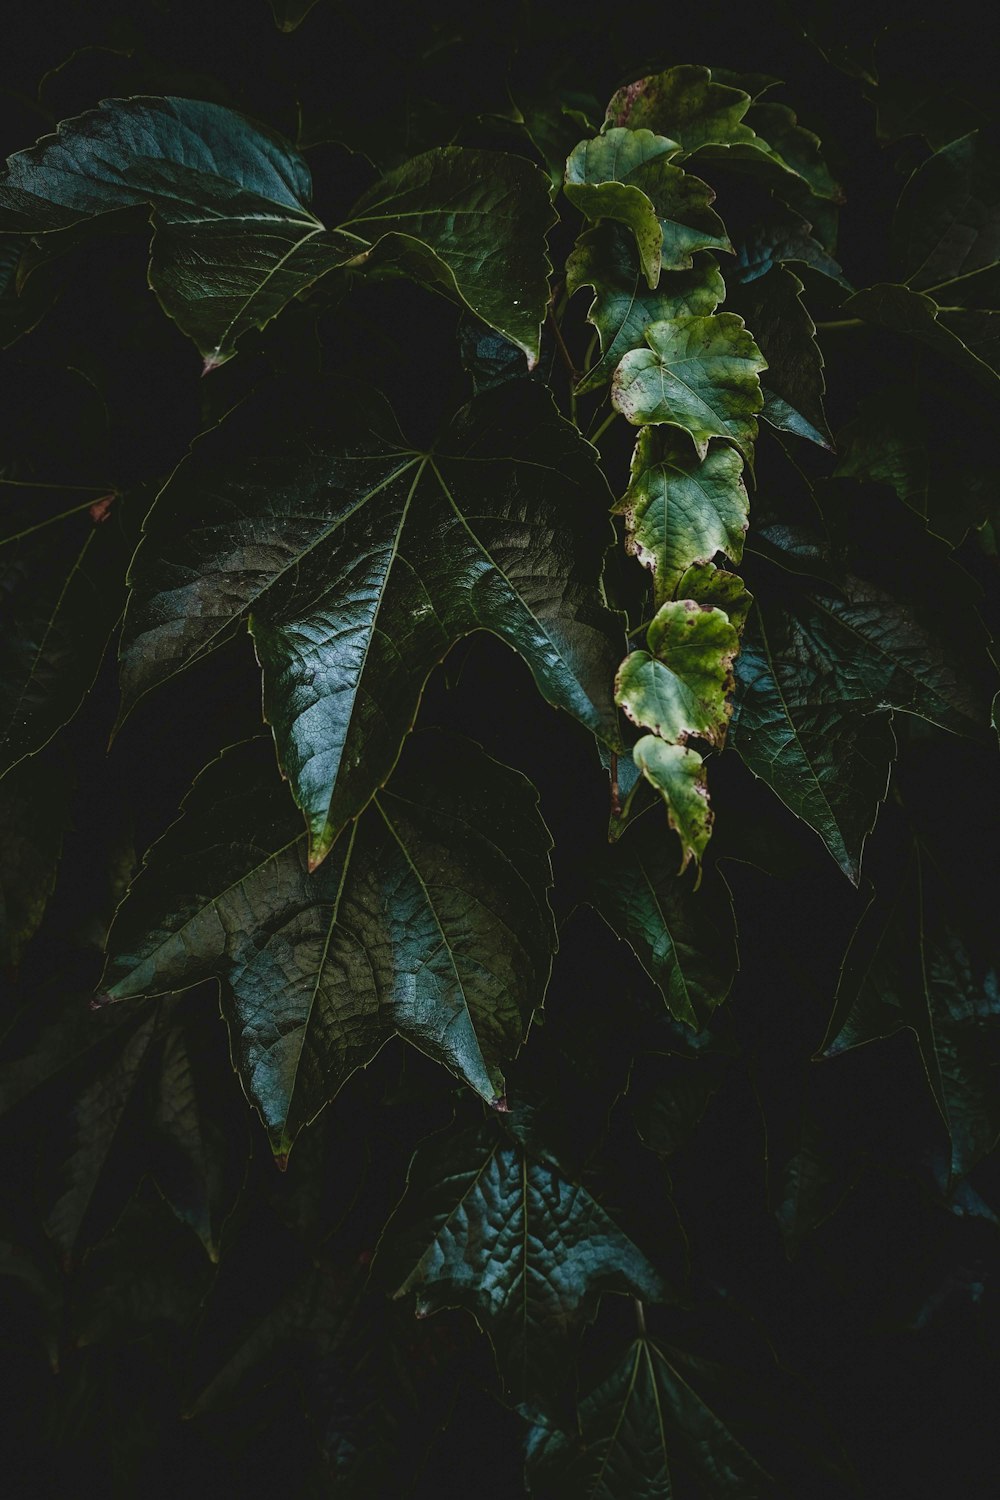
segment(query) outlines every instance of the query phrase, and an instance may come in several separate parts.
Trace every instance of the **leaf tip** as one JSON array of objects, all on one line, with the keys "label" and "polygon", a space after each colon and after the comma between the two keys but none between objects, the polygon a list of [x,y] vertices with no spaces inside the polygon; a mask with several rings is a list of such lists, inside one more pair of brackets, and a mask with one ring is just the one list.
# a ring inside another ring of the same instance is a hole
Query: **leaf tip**
[{"label": "leaf tip", "polygon": [[116,997],[110,993],[105,991],[97,991],[89,1002],[89,1009],[94,1012],[102,1010],[112,1004],[116,1003]]},{"label": "leaf tip", "polygon": [[505,1095],[497,1095],[491,1102],[491,1108],[498,1113],[503,1114],[510,1113],[510,1107]]}]

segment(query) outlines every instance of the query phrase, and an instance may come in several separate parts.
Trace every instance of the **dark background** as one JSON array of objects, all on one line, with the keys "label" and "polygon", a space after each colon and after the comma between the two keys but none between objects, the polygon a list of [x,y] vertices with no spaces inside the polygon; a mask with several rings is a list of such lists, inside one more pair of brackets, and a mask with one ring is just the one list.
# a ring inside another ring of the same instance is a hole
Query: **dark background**
[{"label": "dark background", "polygon": [[[561,1067],[564,1124],[595,1187],[670,1275],[690,1274],[699,1338],[750,1371],[769,1342],[799,1383],[778,1388],[771,1417],[743,1413],[766,1447],[847,1453],[847,1470],[817,1475],[805,1458],[792,1494],[987,1498],[1000,1481],[996,1327],[997,1225],[975,1207],[941,1200],[944,1137],[908,1033],[831,1063],[811,1064],[829,1015],[840,958],[866,899],[731,754],[712,767],[720,850],[729,818],[779,849],[770,867],[727,861],[742,939],[739,983],[718,1024],[720,1090],[682,1150],[663,1160],[638,1140],[644,1091],[655,1087],[643,1038],[658,1035],[657,998],[621,945],[591,914],[576,912],[587,857],[605,835],[607,787],[588,738],[540,702],[522,665],[492,639],[466,644],[430,683],[423,718],[468,732],[537,781],[556,842],[557,904],[565,925],[544,1026],[513,1073],[528,1094]],[[61,1347],[57,1374],[38,1334],[35,1302],[18,1283],[3,1299],[6,1475],[18,1497],[99,1490],[125,1495],[334,1494],[322,1457],[336,1441],[386,1445],[398,1454],[396,1475],[369,1493],[506,1497],[523,1493],[520,1419],[499,1406],[488,1347],[465,1316],[447,1313],[420,1327],[371,1291],[355,1339],[319,1353],[302,1337],[268,1356],[263,1376],[209,1418],[183,1420],[193,1367],[211,1369],[214,1351],[317,1260],[363,1270],[402,1185],[412,1146],[451,1117],[457,1096],[417,1054],[392,1046],[337,1099],[279,1179],[226,1067],[226,1041],[210,990],[184,999],[201,1016],[232,1133],[253,1131],[249,1175],[218,1272],[144,1182],[124,1240],[109,1234],[156,1151],[138,1126],[124,1128],[87,1220],[89,1255],[67,1268],[68,1323],[96,1295],[101,1338]],[[603,101],[620,82],[679,61],[785,77],[784,97],[820,136],[846,193],[838,255],[856,287],[887,276],[886,232],[903,175],[927,150],[918,138],[879,143],[867,69],[988,95],[993,65],[980,37],[986,10],[949,6],[945,20],[875,3],[858,14],[789,5],[614,6],[589,16],[570,4],[349,6],[321,1],[296,33],[280,35],[265,0],[161,1],[100,15],[89,5],[22,9],[0,76],[0,137],[6,154],[107,95],[171,91],[217,100],[308,140],[320,217],[351,200],[373,175],[359,151],[387,163],[447,139],[491,143],[509,76],[521,98],[563,85]],[[205,383],[194,350],[162,315],[145,287],[145,226],[125,219],[116,235],[84,238],[52,316],[6,356],[1,440],[60,478],[128,488],[161,483],[197,431],[275,370],[359,369],[390,389],[413,436],[431,431],[467,390],[450,306],[409,285],[359,289],[318,326],[294,309]],[[260,729],[260,677],[243,636],[143,704],[105,754],[118,699],[111,662],[58,750],[77,787],[58,891],[18,982],[4,998],[6,1024],[30,1026],[36,1009],[86,1001],[117,874],[169,824],[192,777],[222,746]],[[985,751],[902,726],[900,785],[945,784],[965,871],[988,871],[997,807],[984,803]],[[39,1242],[47,1165],[81,1079],[74,1074],[4,1120],[5,1215],[12,1238]],[[789,1256],[774,1216],[774,1179],[793,1150],[805,1108],[829,1154],[833,1214]],[[828,355],[831,427],[896,370],[901,352],[890,343]],[[386,1347],[400,1366],[357,1412],[369,1376],[364,1349]],[[598,1359],[624,1314],[612,1305],[590,1337],[585,1359]],[[873,870],[889,848],[899,810],[889,802],[870,850]],[[1000,1175],[994,1158],[974,1178],[982,1203],[1000,1206]],[[628,437],[608,449],[613,486],[626,474]],[[968,545],[961,560],[984,583],[991,566]],[[827,39],[838,69],[802,31]],[[680,1054],[664,1065],[680,1075],[694,1063]],[[105,1270],[124,1242],[122,1277]]]}]

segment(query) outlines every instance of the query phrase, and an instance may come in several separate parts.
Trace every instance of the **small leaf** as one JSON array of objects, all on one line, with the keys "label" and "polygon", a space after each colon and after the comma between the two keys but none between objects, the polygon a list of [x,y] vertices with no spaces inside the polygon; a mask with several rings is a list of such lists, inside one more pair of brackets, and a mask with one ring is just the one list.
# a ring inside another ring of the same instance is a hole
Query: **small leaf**
[{"label": "small leaf", "polygon": [[915,1034],[931,1091],[951,1138],[951,1172],[963,1176],[996,1145],[1000,1133],[1000,1107],[993,1064],[1000,1012],[1000,979],[995,962],[995,946],[979,925],[970,902],[956,903],[952,881],[918,843],[903,866],[894,887],[884,888],[865,911],[845,956],[835,1007],[822,1052],[827,1058],[908,1027]]},{"label": "small leaf", "polygon": [[644,347],[646,330],[652,324],[688,316],[710,315],[725,297],[725,285],[713,258],[706,254],[697,256],[690,271],[662,273],[657,288],[651,291],[642,275],[635,249],[624,229],[613,223],[604,223],[581,235],[566,264],[566,286],[570,296],[587,284],[596,292],[587,319],[599,332],[602,356],[576,385],[578,395],[590,392],[609,381],[624,353]]},{"label": "small leaf", "polygon": [[363,818],[344,832],[321,871],[310,875],[300,823],[263,739],[236,746],[204,771],[185,800],[182,816],[153,848],[114,921],[104,985],[110,1000],[146,997],[215,976],[231,996],[232,1049],[246,1089],[269,1130],[276,1153],[287,1153],[298,1132],[393,1035],[402,1035],[491,1102],[503,1093],[502,1063],[516,1053],[547,984],[556,939],[548,903],[550,842],[529,783],[473,746],[427,733],[415,736],[403,765]]},{"label": "small leaf", "polygon": [[661,268],[684,271],[692,266],[694,252],[705,249],[732,250],[722,222],[710,207],[715,195],[708,185],[671,164],[667,158],[678,149],[676,143],[645,130],[614,130],[578,145],[567,161],[564,189],[567,198],[590,219],[611,219],[625,224],[634,234],[648,288],[657,288]]},{"label": "small leaf", "polygon": [[762,418],[778,429],[788,431],[828,449],[833,447],[823,405],[825,389],[822,354],[815,338],[816,327],[802,299],[803,283],[785,266],[776,266],[765,275],[732,288],[728,302],[744,319],[767,362],[767,374],[762,386],[764,401]]},{"label": "small leaf", "polygon": [[529,1159],[486,1124],[440,1134],[418,1150],[410,1165],[404,1197],[383,1232],[373,1272],[398,1298],[415,1296],[417,1315],[425,1316],[443,1307],[465,1307],[474,1314],[491,1339],[504,1384],[515,1401],[555,1405],[566,1398],[566,1369],[580,1330],[594,1318],[602,1292],[615,1291],[658,1301],[667,1290],[646,1258],[583,1187],[565,1180],[554,1167]]},{"label": "small leaf", "polygon": [[[742,475],[743,463],[739,453],[727,444],[714,443],[702,458],[693,453],[688,439],[669,427],[640,429],[633,454],[629,487],[615,510],[626,518],[626,546],[653,575],[654,599],[658,606],[678,593],[681,578],[694,563],[708,563],[719,552],[735,563],[741,561],[750,505]],[[681,591],[681,597],[695,597]]]},{"label": "small leaf", "polygon": [[632,424],[665,423],[681,427],[691,435],[699,456],[705,458],[711,436],[729,438],[749,461],[757,431],[755,416],[765,405],[758,374],[767,364],[739,316],[722,312],[712,317],[694,317],[650,325],[645,335],[648,348],[626,354],[616,370],[612,386],[612,403]]},{"label": "small leaf", "polygon": [[668,1010],[675,1019],[698,1030],[729,993],[737,970],[735,921],[728,887],[715,869],[708,870],[697,894],[690,880],[677,877],[676,847],[665,835],[661,813],[652,808],[633,821],[620,839],[601,853],[595,869],[590,902],[619,937],[629,944],[650,979],[659,989]]},{"label": "small leaf", "polygon": [[683,873],[692,858],[700,871],[702,858],[711,834],[713,817],[709,804],[703,759],[697,752],[667,743],[653,735],[644,735],[633,748],[633,759],[640,772],[661,796],[666,806],[670,826],[680,836],[682,856],[679,874]]},{"label": "small leaf", "polygon": [[616,701],[636,725],[649,729],[672,744],[685,744],[694,737],[718,746],[723,742],[732,710],[726,698],[733,685],[732,666],[739,648],[739,637],[726,615],[719,609],[700,606],[690,599],[666,602],[657,613],[647,632],[648,651],[634,651],[621,665],[616,682]]}]

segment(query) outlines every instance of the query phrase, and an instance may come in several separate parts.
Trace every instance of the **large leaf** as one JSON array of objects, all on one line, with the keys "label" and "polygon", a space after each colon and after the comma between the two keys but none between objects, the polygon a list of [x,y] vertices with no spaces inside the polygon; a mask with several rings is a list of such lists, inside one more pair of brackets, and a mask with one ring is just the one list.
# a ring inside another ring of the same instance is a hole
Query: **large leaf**
[{"label": "large leaf", "polygon": [[157,501],[131,571],[132,592],[123,635],[122,686],[126,704],[215,646],[247,613],[264,673],[264,703],[283,769],[306,816],[313,864],[324,858],[337,834],[388,777],[412,723],[426,677],[460,637],[478,629],[491,630],[523,655],[543,695],[614,745],[618,731],[610,690],[622,639],[618,620],[604,605],[599,576],[608,539],[607,490],[591,449],[557,413],[547,392],[525,380],[485,393],[462,410],[430,454],[408,446],[384,400],[338,384],[268,392],[239,409],[195,446]]},{"label": "large leaf", "polygon": [[987,130],[969,133],[936,152],[913,173],[899,200],[893,231],[898,261],[910,287],[917,291],[933,291],[1000,263],[1000,162],[995,131]]},{"label": "large leaf", "polygon": [[328,229],[310,210],[312,179],[303,158],[281,137],[219,105],[181,98],[141,97],[106,101],[100,108],[63,123],[57,134],[10,158],[0,184],[0,228],[34,235],[51,233],[114,210],[150,205],[156,225],[149,279],[165,310],[197,344],[209,370],[229,359],[242,333],[265,324],[321,276],[341,264],[366,264],[380,241],[385,241],[378,255],[450,291],[536,358],[547,291],[544,237],[553,220],[544,175],[522,159],[449,147],[423,154],[381,181],[361,199],[342,228]]},{"label": "large leaf", "polygon": [[997,969],[993,933],[983,929],[970,902],[957,902],[952,879],[917,842],[892,883],[882,889],[864,914],[846,955],[823,1054],[828,1057],[907,1028],[915,1034],[929,1084],[951,1139],[951,1171],[963,1176],[994,1147],[1000,1134],[1000,1097],[997,1093],[995,1056],[1000,1027],[1000,974]]},{"label": "large leaf", "polygon": [[591,220],[610,219],[626,225],[634,235],[648,288],[657,288],[662,267],[671,271],[691,268],[695,251],[708,249],[731,250],[723,223],[710,207],[715,195],[708,185],[671,164],[668,157],[679,149],[676,143],[646,130],[613,129],[595,139],[581,142],[568,158],[564,188],[567,198]]},{"label": "large leaf", "polygon": [[636,725],[649,729],[670,743],[683,745],[695,737],[721,746],[732,710],[727,698],[733,684],[732,665],[740,645],[737,633],[724,611],[685,599],[665,602],[647,629],[647,650],[632,652],[620,666],[616,683],[616,701]]},{"label": "large leaf", "polygon": [[880,284],[854,294],[843,305],[844,313],[919,340],[945,359],[962,367],[994,394],[1000,387],[1000,310],[940,306],[929,296],[898,285]]},{"label": "large leaf", "polygon": [[786,105],[768,100],[764,102],[755,100],[747,112],[746,121],[780,156],[782,161],[806,181],[813,195],[840,203],[844,200],[843,190],[833,177],[823,156],[819,138],[812,132],[800,125],[795,112]]},{"label": "large leaf", "polygon": [[619,1500],[625,1496],[642,1496],[644,1500],[675,1500],[675,1473],[697,1481],[700,1493],[725,1500],[761,1500],[774,1493],[773,1481],[750,1455],[736,1435],[691,1382],[699,1374],[699,1362],[643,1335],[638,1338],[579,1402],[579,1438],[538,1422],[528,1436],[527,1475],[531,1492],[538,1500]]},{"label": "large leaf", "polygon": [[678,877],[675,848],[665,833],[661,813],[652,808],[635,820],[617,842],[602,852],[595,870],[590,901],[616,934],[631,947],[652,981],[657,985],[672,1016],[697,1030],[728,994],[737,970],[735,921],[728,888],[715,870],[707,871],[700,890],[694,892],[691,880]]},{"label": "large leaf", "polygon": [[711,437],[728,437],[749,460],[757,431],[756,415],[765,405],[758,374],[767,364],[739,316],[722,312],[710,317],[692,317],[653,324],[644,331],[648,348],[627,353],[618,366],[612,384],[612,403],[632,424],[665,423],[680,427],[690,434],[700,457],[706,455]]},{"label": "large leaf", "polygon": [[629,487],[616,509],[626,520],[626,546],[653,575],[654,600],[658,606],[676,595],[684,575],[694,563],[708,563],[719,552],[735,563],[741,561],[750,505],[742,476],[743,462],[738,452],[727,444],[713,443],[702,459],[692,452],[689,440],[669,427],[640,429],[633,454]]},{"label": "large leaf", "polygon": [[794,273],[779,264],[763,276],[731,288],[728,304],[745,319],[767,363],[767,375],[762,384],[764,403],[761,417],[772,425],[829,448],[833,447],[823,405],[825,386],[822,355],[815,338],[816,328],[802,298],[803,284]]},{"label": "large leaf", "polygon": [[409,1169],[406,1193],[384,1231],[377,1255],[375,1273],[397,1298],[415,1296],[417,1313],[424,1316],[446,1306],[470,1310],[490,1336],[506,1388],[517,1402],[536,1401],[544,1407],[565,1401],[567,1364],[578,1331],[594,1317],[602,1292],[613,1291],[660,1301],[667,1289],[646,1258],[584,1187],[564,1179],[554,1167],[530,1159],[485,1123],[458,1132],[446,1131],[418,1149]]},{"label": "large leaf", "polygon": [[124,606],[123,577],[132,542],[122,518],[123,503],[93,488],[85,496],[61,486],[4,480],[0,485],[3,513],[0,523],[0,777],[26,756],[36,753],[76,712],[96,676],[109,637]]},{"label": "large leaf", "polygon": [[416,736],[388,791],[380,792],[364,817],[344,832],[322,870],[310,875],[300,822],[273,766],[266,740],[251,741],[228,751],[201,775],[186,799],[182,816],[153,849],[113,925],[104,988],[113,1001],[148,996],[216,976],[230,994],[233,1051],[248,1094],[261,1114],[278,1153],[286,1153],[298,1132],[393,1035],[401,1034],[491,1102],[503,1093],[502,1063],[515,1054],[546,986],[556,939],[547,899],[550,842],[528,783],[472,745],[426,733]]},{"label": "large leaf", "polygon": [[655,291],[648,288],[633,245],[623,227],[608,222],[582,234],[566,264],[566,286],[570,295],[583,286],[592,286],[595,294],[587,318],[598,331],[602,355],[576,385],[578,395],[606,385],[624,354],[644,346],[646,329],[652,324],[687,316],[711,315],[725,297],[725,284],[712,256],[699,254],[689,271],[662,273]]}]

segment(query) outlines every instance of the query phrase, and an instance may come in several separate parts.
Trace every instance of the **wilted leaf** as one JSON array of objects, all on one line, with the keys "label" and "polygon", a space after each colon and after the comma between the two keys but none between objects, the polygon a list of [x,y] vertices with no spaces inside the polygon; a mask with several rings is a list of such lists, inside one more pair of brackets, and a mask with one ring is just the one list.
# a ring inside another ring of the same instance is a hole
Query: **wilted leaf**
[{"label": "wilted leaf", "polygon": [[298,1132],[393,1035],[402,1035],[490,1101],[503,1093],[502,1063],[516,1053],[548,980],[556,938],[547,901],[550,841],[528,782],[472,745],[429,733],[416,736],[388,791],[380,792],[363,818],[344,832],[321,871],[310,875],[298,817],[262,739],[233,748],[203,772],[185,801],[183,815],[153,849],[114,922],[104,983],[110,1000],[138,999],[216,976],[231,995],[233,1051],[247,1091],[269,1130],[276,1152],[286,1154]]}]

